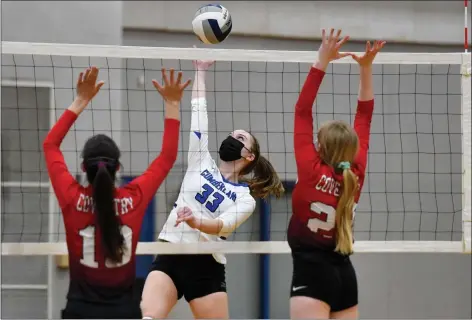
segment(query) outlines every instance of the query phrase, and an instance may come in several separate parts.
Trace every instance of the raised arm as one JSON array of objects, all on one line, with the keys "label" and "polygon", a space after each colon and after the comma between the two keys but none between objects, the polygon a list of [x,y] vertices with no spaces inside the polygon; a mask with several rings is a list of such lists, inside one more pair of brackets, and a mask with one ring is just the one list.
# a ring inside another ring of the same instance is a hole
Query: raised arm
[{"label": "raised arm", "polygon": [[205,158],[210,157],[208,149],[208,118],[207,111],[206,88],[205,79],[206,81],[206,71],[213,63],[213,61],[194,61],[195,69],[195,78],[192,91],[192,95],[191,106],[192,110],[191,115],[191,125],[189,141],[188,160],[188,166],[191,167],[198,166],[198,171],[200,168],[200,164]]},{"label": "raised arm", "polygon": [[164,132],[161,151],[159,155],[151,164],[143,174],[131,182],[127,187],[139,187],[142,197],[142,201],[149,202],[156,193],[161,184],[166,177],[173,166],[177,158],[178,145],[179,139],[180,117],[180,103],[184,89],[190,84],[190,79],[181,84],[182,72],[178,72],[177,80],[174,80],[174,70],[170,69],[170,81],[164,68],[162,70],[164,86],[162,86],[154,79],[153,84],[165,101],[165,109]]},{"label": "raised arm", "polygon": [[[75,179],[70,173],[65,162],[64,157],[60,149],[60,146],[65,136],[77,118],[77,114],[69,110],[65,111],[47,135],[43,143],[43,150],[49,177],[60,207],[63,208],[67,206],[74,195],[79,185]],[[77,100],[72,103],[79,103]]]},{"label": "raised arm", "polygon": [[310,176],[314,166],[319,160],[319,156],[315,148],[313,140],[313,119],[312,110],[314,101],[325,74],[324,70],[318,66],[317,62],[310,70],[299,96],[295,109],[294,124],[294,148],[298,177],[306,177]]},{"label": "raised arm", "polygon": [[374,96],[372,74],[372,63],[376,55],[381,49],[386,42],[376,41],[373,47],[371,47],[370,42],[367,42],[365,54],[361,57],[353,55],[354,60],[358,62],[360,69],[360,79],[357,110],[354,123],[354,127],[359,139],[359,150],[355,160],[358,167],[362,172],[365,172],[367,163],[367,158],[369,146],[371,122],[374,108]]},{"label": "raised arm", "polygon": [[322,42],[320,47],[318,60],[312,67],[308,75],[301,92],[295,108],[294,141],[295,156],[297,165],[298,180],[309,179],[313,175],[315,165],[320,161],[319,156],[313,141],[313,121],[312,108],[327,67],[329,62],[347,56],[347,53],[342,54],[338,51],[344,43],[348,40],[348,36],[340,39],[341,30],[338,30],[335,36],[333,28],[327,38],[324,30],[322,30]]},{"label": "raised arm", "polygon": [[177,225],[182,222],[186,222],[190,227],[198,230],[204,233],[212,235],[216,235],[222,238],[227,238],[232,233],[251,216],[255,209],[256,205],[254,198],[248,194],[240,199],[237,199],[233,206],[232,206],[216,218],[212,219],[204,218],[193,213],[190,208],[186,207],[182,208],[178,211],[176,223]]},{"label": "raised arm", "polygon": [[50,180],[61,208],[66,207],[75,195],[79,185],[75,179],[70,173],[65,162],[62,152],[60,150],[60,146],[65,136],[77,118],[97,93],[105,82],[101,81],[96,83],[99,70],[95,67],[90,67],[80,74],[77,81],[77,97],[52,128],[46,137],[43,143],[43,150]]}]

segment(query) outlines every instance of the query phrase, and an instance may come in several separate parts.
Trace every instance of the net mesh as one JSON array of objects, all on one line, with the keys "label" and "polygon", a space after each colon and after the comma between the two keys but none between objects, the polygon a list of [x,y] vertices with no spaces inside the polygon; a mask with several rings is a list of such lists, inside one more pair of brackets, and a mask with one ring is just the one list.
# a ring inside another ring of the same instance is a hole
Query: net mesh
[{"label": "net mesh", "polygon": [[[216,244],[210,251],[231,251],[228,246],[241,243],[236,252],[287,252],[286,231],[291,212],[291,190],[297,177],[293,148],[294,105],[314,57],[288,52],[279,53],[278,58],[265,61],[258,54],[248,51],[240,56],[239,50],[227,50],[236,59],[227,58],[222,50],[193,50],[173,49],[183,59],[161,59],[170,57],[169,48],[154,49],[153,59],[150,52],[136,49],[135,56],[128,57],[105,48],[99,53],[91,49],[85,51],[94,56],[83,56],[32,47],[27,51],[2,53],[1,131],[2,195],[1,222],[2,254],[20,254],[28,251],[23,244],[63,244],[49,249],[63,252],[65,235],[60,213],[50,187],[42,152],[42,142],[50,127],[74,99],[76,78],[83,69],[93,64],[100,68],[99,78],[105,81],[105,85],[89,107],[79,118],[63,142],[62,149],[70,171],[83,181],[80,166],[80,153],[86,139],[93,134],[104,133],[112,136],[119,145],[122,152],[122,178],[138,176],[160,152],[162,138],[164,109],[163,101],[152,86],[151,79],[160,79],[161,66],[184,71],[184,77],[194,78],[191,58],[201,58],[216,55],[218,60],[207,75],[207,90],[209,125],[209,147],[214,159],[221,141],[234,129],[245,129],[254,134],[260,142],[262,154],[270,160],[286,185],[287,193],[281,200],[269,199],[270,215],[270,243],[261,244],[261,214],[266,215],[259,204],[254,215],[223,244]],[[355,221],[356,246],[364,244],[375,251],[376,241],[396,244],[402,251],[413,245],[418,251],[446,246],[461,251],[463,199],[462,179],[461,60],[444,53],[441,58],[433,54],[417,63],[404,54],[390,54],[373,67],[376,100],[372,128],[367,174]],[[355,112],[359,79],[358,68],[354,63],[330,64],[316,101],[315,114],[315,130],[325,120],[338,119],[352,123]],[[188,135],[190,127],[190,87],[182,100],[181,135],[177,162],[156,195],[155,216],[155,236],[159,233],[177,197],[187,165]],[[159,243],[140,247],[139,253],[153,252]],[[201,245],[180,249],[190,253]],[[36,248],[30,246],[31,252],[40,254]]]}]

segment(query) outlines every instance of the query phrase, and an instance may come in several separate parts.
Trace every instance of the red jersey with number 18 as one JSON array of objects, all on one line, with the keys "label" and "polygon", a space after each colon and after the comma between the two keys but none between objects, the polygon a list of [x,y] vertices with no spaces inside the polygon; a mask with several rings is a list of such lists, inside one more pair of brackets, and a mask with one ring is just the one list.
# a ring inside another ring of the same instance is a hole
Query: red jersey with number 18
[{"label": "red jersey with number 18", "polygon": [[129,301],[135,278],[135,254],[144,214],[149,203],[152,198],[172,167],[177,155],[180,121],[172,119],[166,119],[161,153],[143,174],[122,188],[117,188],[115,192],[115,211],[121,221],[121,230],[127,247],[121,264],[115,265],[105,260],[100,244],[101,234],[95,223],[95,216],[91,187],[82,187],[69,172],[60,149],[61,142],[77,118],[73,112],[66,110],[47,136],[43,144],[48,173],[62,212],[65,226],[67,246],[69,254],[70,280],[68,299],[111,304],[118,304]]},{"label": "red jersey with number 18", "polygon": [[[297,168],[298,180],[292,195],[292,207],[293,213],[288,230],[288,241],[293,250],[297,247],[314,247],[326,250],[334,250],[336,244],[335,233],[335,213],[342,186],[343,177],[341,173],[335,172],[334,168],[323,162],[316,149],[313,140],[313,122],[312,107],[325,73],[315,68],[311,68],[301,92],[295,109],[294,145]],[[351,169],[359,178],[360,191],[364,181],[369,143],[370,127],[374,104],[373,100],[367,101],[358,101],[354,127],[359,139],[359,150]],[[360,192],[355,198],[356,206],[360,196]]]}]

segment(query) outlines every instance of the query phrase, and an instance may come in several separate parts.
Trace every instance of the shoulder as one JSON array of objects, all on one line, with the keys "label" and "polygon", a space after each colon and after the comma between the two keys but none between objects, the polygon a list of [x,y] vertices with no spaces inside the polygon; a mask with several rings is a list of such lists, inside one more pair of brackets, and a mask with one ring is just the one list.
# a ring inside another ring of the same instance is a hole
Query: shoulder
[{"label": "shoulder", "polygon": [[115,195],[115,202],[117,202],[116,208],[119,210],[123,210],[128,213],[130,210],[136,210],[140,206],[142,197],[142,192],[138,185],[131,183],[123,187],[116,188]]},{"label": "shoulder", "polygon": [[138,185],[132,182],[120,187],[117,187],[115,193],[115,197],[119,198],[126,197],[137,197],[141,195],[141,191]]},{"label": "shoulder", "polygon": [[356,174],[359,178],[363,178],[365,176],[365,172],[364,168],[360,165],[354,162],[351,168],[351,169],[355,175]]},{"label": "shoulder", "polygon": [[77,188],[73,192],[66,206],[62,208],[63,213],[72,212],[86,212],[90,211],[93,203],[91,186],[85,187],[77,183]]},{"label": "shoulder", "polygon": [[334,171],[332,167],[320,161],[321,162],[317,163],[310,175],[297,175],[297,179],[295,185],[298,186],[298,185],[307,187],[308,186],[313,186],[319,183],[320,179],[324,177],[330,177],[334,175]]}]

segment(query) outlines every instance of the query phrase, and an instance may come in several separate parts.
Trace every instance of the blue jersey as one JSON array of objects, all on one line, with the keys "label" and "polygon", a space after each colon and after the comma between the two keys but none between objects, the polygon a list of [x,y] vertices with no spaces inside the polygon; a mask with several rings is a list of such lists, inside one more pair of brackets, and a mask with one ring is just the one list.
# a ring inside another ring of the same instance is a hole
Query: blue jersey
[{"label": "blue jersey", "polygon": [[[192,100],[191,130],[190,135],[188,157],[188,167],[182,183],[177,201],[166,222],[159,236],[160,239],[173,243],[187,243],[217,241],[222,241],[251,216],[255,208],[256,203],[250,192],[248,185],[241,183],[233,183],[225,179],[221,174],[216,163],[211,156],[208,150],[208,121],[206,107],[207,103],[205,97]],[[186,223],[182,223],[175,227],[177,212],[181,207],[189,207],[197,218],[219,219],[224,223],[219,235],[210,235],[189,227]],[[215,259],[222,264],[226,264],[226,257],[221,254],[214,254]]]}]

